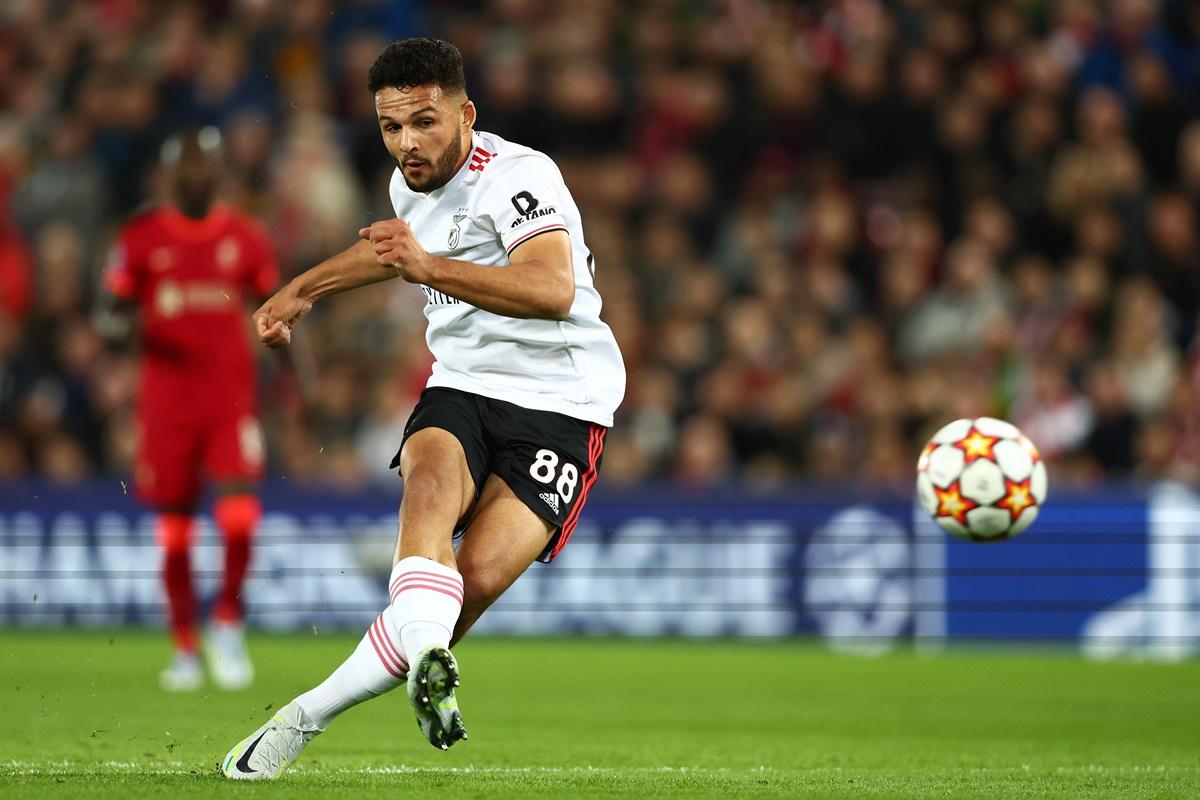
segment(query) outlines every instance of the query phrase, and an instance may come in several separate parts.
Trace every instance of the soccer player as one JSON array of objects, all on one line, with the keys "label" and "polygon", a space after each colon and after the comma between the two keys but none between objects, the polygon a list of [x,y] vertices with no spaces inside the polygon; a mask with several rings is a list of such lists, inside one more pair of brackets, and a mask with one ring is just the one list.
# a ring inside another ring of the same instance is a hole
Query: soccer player
[{"label": "soccer player", "polygon": [[163,574],[175,653],[159,681],[167,691],[190,691],[202,687],[204,676],[197,654],[196,605],[189,555],[194,519],[204,476],[215,482],[217,497],[212,514],[225,539],[224,573],[204,648],[212,678],[220,688],[239,689],[252,683],[253,669],[244,647],[242,589],[261,506],[254,490],[263,466],[263,441],[256,413],[255,366],[244,311],[248,301],[261,302],[277,285],[278,272],[272,248],[258,227],[245,216],[215,202],[221,158],[220,133],[213,127],[172,136],[162,147],[161,158],[169,179],[171,204],[140,214],[122,228],[104,279],[109,296],[97,322],[108,339],[127,336],[135,317],[140,321],[140,382],[137,403],[138,443],[134,480],[136,495],[157,511],[156,536],[164,551]]},{"label": "soccer player", "polygon": [[[624,392],[625,370],[613,335],[599,317],[601,302],[593,283],[593,260],[584,242],[579,213],[555,164],[546,155],[475,129],[476,108],[466,95],[461,54],[452,44],[418,37],[387,46],[369,72],[383,143],[397,165],[389,190],[397,217],[360,230],[361,242],[294,279],[255,313],[258,334],[269,347],[287,345],[294,327],[323,296],[398,277],[423,286],[428,343],[436,362],[392,464],[404,479],[397,547],[389,584],[390,601],[350,656],[319,686],[299,696],[229,752],[222,765],[225,776],[240,779],[277,778],[306,744],[347,708],[404,684],[420,728],[432,746],[445,749],[467,736],[455,696],[460,671],[449,648],[463,637],[487,607],[536,560],[550,562],[567,544],[598,472],[607,429]],[[457,531],[463,533],[456,553],[451,540]]]}]

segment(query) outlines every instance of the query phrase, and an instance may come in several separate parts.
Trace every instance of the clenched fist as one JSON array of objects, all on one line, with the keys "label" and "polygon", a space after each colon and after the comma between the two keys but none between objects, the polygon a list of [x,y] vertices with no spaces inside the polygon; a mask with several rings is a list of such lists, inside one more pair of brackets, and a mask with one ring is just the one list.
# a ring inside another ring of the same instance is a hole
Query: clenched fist
[{"label": "clenched fist", "polygon": [[392,219],[374,223],[370,226],[359,231],[359,237],[372,243],[379,264],[395,269],[399,276],[410,282],[417,283],[425,283],[429,276],[432,259],[428,252],[422,247],[409,225],[403,219]]},{"label": "clenched fist", "polygon": [[289,284],[267,300],[253,315],[257,333],[262,343],[271,348],[283,347],[290,343],[292,330],[311,309],[313,304],[311,300],[301,297]]}]

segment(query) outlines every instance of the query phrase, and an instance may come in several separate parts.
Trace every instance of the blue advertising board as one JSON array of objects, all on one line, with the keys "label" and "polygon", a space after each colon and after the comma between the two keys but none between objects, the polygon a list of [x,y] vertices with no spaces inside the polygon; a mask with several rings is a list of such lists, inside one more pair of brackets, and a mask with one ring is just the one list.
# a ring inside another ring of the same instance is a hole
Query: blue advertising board
[{"label": "blue advertising board", "polygon": [[[595,493],[570,544],[552,565],[535,564],[482,619],[476,630],[496,634],[586,634],[772,637],[819,634],[836,647],[874,653],[908,640],[932,648],[947,640],[1011,639],[1079,642],[1087,652],[1100,656],[1133,653],[1176,658],[1193,652],[1200,641],[1200,495],[1180,485],[1113,487],[1054,494],[1034,527],[1013,541],[982,545],[957,541],[933,525],[906,493],[861,495],[809,485],[764,493],[731,488],[693,492],[661,487]],[[8,626],[161,624],[163,611],[152,516],[136,504],[117,481],[65,486],[11,483],[0,485],[0,624]],[[263,488],[264,512],[245,595],[251,624],[270,629],[362,629],[387,600],[384,588],[394,542],[399,487],[346,491],[278,482]],[[206,516],[199,521],[193,563],[202,597],[214,593],[222,560],[220,536]]]}]

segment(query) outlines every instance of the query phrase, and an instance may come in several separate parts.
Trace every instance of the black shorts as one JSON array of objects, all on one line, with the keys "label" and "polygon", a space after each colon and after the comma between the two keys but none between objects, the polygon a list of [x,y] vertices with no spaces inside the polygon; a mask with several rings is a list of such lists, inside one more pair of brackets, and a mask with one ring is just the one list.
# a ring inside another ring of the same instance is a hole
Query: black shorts
[{"label": "black shorts", "polygon": [[[453,434],[462,445],[478,497],[489,474],[499,476],[525,505],[556,528],[555,533],[537,561],[550,562],[569,541],[600,467],[607,427],[553,412],[530,410],[511,403],[455,389],[437,387],[425,389],[404,430],[404,442],[415,432],[427,428],[441,428]],[[400,451],[391,461],[391,468],[399,467]]]}]

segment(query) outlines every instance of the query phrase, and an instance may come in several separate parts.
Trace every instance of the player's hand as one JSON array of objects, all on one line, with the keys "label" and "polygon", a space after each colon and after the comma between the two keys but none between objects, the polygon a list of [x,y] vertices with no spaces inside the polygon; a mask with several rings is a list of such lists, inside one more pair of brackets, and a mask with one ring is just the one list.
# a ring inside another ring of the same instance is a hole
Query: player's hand
[{"label": "player's hand", "polygon": [[372,243],[379,264],[395,269],[399,275],[407,281],[415,283],[425,283],[429,277],[432,258],[419,242],[409,225],[403,219],[392,219],[374,223],[370,226],[359,231],[360,237]]},{"label": "player's hand", "polygon": [[267,300],[253,315],[256,330],[261,342],[272,349],[287,346],[291,341],[292,330],[312,308],[312,301],[299,295],[289,284]]}]

